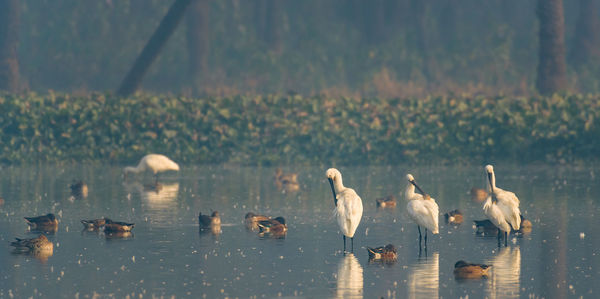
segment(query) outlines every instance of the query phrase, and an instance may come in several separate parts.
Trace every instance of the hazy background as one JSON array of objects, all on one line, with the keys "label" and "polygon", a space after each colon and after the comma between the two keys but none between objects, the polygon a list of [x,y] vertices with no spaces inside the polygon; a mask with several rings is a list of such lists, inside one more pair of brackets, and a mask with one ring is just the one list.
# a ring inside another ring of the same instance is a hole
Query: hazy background
[{"label": "hazy background", "polygon": [[[222,1],[196,0],[188,7],[186,15],[144,79],[142,89],[147,91],[191,94],[227,95],[243,93],[287,93],[391,97],[418,96],[453,92],[458,93],[529,95],[535,91],[536,68],[538,63],[538,20],[536,16],[536,0],[439,0],[375,0],[371,1],[321,0],[290,1],[286,0]],[[25,90],[79,92],[115,90],[174,1],[150,0],[89,1],[41,0],[37,1],[20,1],[20,19],[18,51],[21,87]],[[578,61],[576,52],[578,20],[582,19],[580,3],[594,6],[593,21],[597,23],[598,5],[595,0],[564,1],[565,35],[568,89],[575,92],[600,92],[600,69],[596,52],[593,60]],[[596,29],[593,41],[598,41]]]}]

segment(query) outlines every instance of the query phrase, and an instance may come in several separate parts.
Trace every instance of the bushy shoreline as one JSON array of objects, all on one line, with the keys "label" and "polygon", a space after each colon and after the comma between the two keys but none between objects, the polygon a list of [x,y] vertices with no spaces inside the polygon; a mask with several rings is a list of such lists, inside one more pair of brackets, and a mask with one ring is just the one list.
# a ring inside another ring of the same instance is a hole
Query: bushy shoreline
[{"label": "bushy shoreline", "polygon": [[517,162],[555,162],[596,160],[600,152],[600,133],[595,119],[600,116],[600,95],[572,95],[524,98],[512,97],[433,97],[418,99],[365,99],[288,96],[242,96],[226,98],[190,98],[175,96],[140,94],[126,99],[100,93],[81,96],[50,93],[42,95],[34,94],[20,95],[0,94],[0,164],[13,164],[68,161],[114,163],[134,161],[146,153],[163,153],[177,161],[202,164],[231,163],[247,165],[300,164],[388,164],[432,162],[437,163],[478,163],[494,160],[509,160]]}]

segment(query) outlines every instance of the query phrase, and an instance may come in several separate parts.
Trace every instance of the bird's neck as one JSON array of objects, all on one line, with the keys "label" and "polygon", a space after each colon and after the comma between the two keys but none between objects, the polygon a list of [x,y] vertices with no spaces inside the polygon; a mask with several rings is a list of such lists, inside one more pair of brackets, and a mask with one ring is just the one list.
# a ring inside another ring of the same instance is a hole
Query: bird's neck
[{"label": "bird's neck", "polygon": [[346,189],[343,185],[343,183],[341,177],[339,177],[335,179],[333,184],[337,195]]},{"label": "bird's neck", "polygon": [[487,184],[488,190],[486,190],[490,193],[496,192],[497,190],[497,188],[495,182],[495,174],[492,172],[489,180],[487,180]]},{"label": "bird's neck", "polygon": [[415,186],[411,183],[409,182],[406,189],[405,194],[405,198],[409,200],[412,199],[415,194]]},{"label": "bird's neck", "polygon": [[128,172],[139,173],[139,172],[144,170],[144,169],[143,165],[139,165],[135,167],[130,166],[126,167],[125,167],[124,171],[127,173]]}]

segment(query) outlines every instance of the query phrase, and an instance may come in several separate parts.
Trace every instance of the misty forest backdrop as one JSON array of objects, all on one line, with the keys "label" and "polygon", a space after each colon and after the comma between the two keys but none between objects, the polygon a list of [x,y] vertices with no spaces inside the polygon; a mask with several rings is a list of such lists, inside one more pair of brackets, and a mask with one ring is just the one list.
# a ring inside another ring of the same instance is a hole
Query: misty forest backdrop
[{"label": "misty forest backdrop", "polygon": [[485,163],[499,159],[511,161],[587,162],[600,156],[600,45],[599,0],[439,0],[306,1],[262,0],[246,1],[172,0],[34,1],[0,0],[0,133],[0,163],[52,161],[133,161],[150,152],[166,153],[177,161],[250,164],[309,163],[381,164],[426,161]]},{"label": "misty forest backdrop", "polygon": [[[292,92],[307,95],[403,97],[453,93],[528,95],[534,93],[539,49],[539,22],[536,16],[536,1],[510,0],[481,1],[477,0],[383,0],[365,1],[327,0],[286,1],[282,0],[230,1],[194,0],[187,9],[185,17],[143,80],[142,89],[152,92],[198,95],[216,95],[282,93]],[[91,1],[26,1],[2,0],[19,3],[20,13],[17,49],[20,73],[19,90],[81,92],[115,90],[173,2],[153,0]],[[564,1],[564,41],[566,46],[568,91],[588,93],[600,91],[600,40],[598,36],[598,0]]]}]

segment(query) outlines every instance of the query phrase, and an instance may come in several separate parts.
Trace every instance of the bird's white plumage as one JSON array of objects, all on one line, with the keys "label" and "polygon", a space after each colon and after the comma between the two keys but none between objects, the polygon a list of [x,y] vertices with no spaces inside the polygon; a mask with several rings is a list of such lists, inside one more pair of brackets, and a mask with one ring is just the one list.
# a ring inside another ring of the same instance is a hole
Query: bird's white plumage
[{"label": "bird's white plumage", "polygon": [[425,227],[434,234],[439,234],[439,208],[434,198],[425,199],[422,195],[415,192],[415,186],[410,182],[414,182],[414,177],[410,174],[407,175],[408,184],[405,191],[405,197],[408,201],[407,210],[409,216],[417,225]]},{"label": "bird's white plumage", "polygon": [[[511,225],[513,229],[518,230],[521,222],[519,205],[520,205],[519,199],[517,197],[513,192],[507,191],[500,188],[496,187],[495,182],[495,175],[492,164],[485,167],[486,172],[488,175],[487,185],[488,193],[491,194],[493,189],[493,195],[498,200],[494,204],[496,207],[502,214],[506,222]],[[486,206],[484,203],[484,211]],[[490,221],[495,222],[491,219],[490,217]],[[491,195],[489,198],[491,202]],[[486,201],[487,204],[487,198]]]},{"label": "bird's white plumage", "polygon": [[361,199],[354,189],[345,187],[343,185],[341,173],[336,168],[329,168],[326,173],[327,178],[333,180],[333,185],[335,190],[337,202],[335,209],[336,218],[341,231],[347,237],[353,237],[361,220],[363,212],[363,207]]},{"label": "bird's white plumage", "polygon": [[504,212],[499,208],[498,203],[494,203],[490,194],[487,198],[484,204],[483,209],[484,213],[491,222],[497,227],[501,230],[505,232],[510,233],[511,228],[505,217]]},{"label": "bird's white plumage", "polygon": [[155,174],[166,171],[179,171],[179,165],[167,157],[163,155],[157,154],[148,154],[142,158],[136,167],[127,167],[124,169],[125,173],[130,172],[139,173],[147,170],[151,171]]}]

